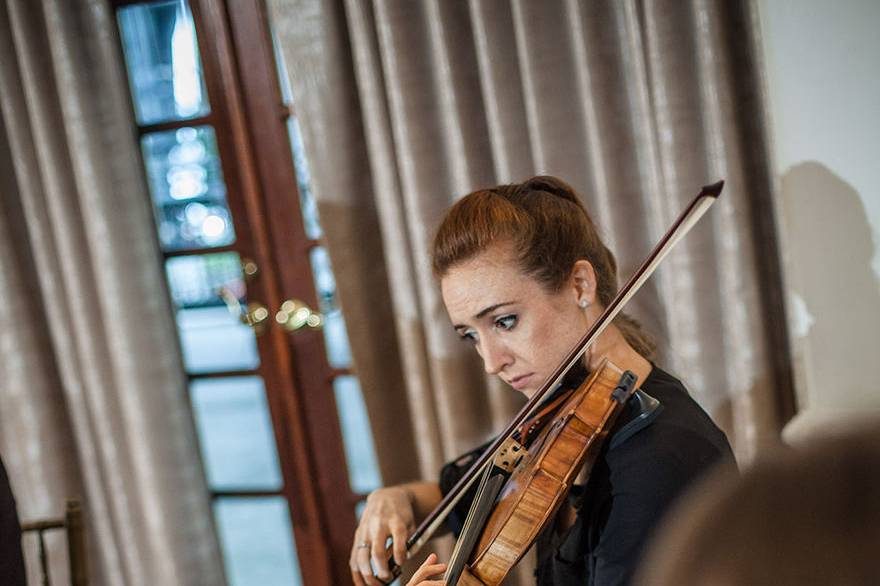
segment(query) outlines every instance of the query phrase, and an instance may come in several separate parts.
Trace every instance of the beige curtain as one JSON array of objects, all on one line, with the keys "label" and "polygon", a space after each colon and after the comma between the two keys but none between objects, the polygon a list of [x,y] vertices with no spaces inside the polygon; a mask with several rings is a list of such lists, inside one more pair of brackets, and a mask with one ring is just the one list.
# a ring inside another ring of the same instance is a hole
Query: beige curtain
[{"label": "beige curtain", "polygon": [[[150,208],[112,11],[104,0],[10,0],[0,3],[0,292],[0,451],[8,468],[22,521],[60,515],[67,497],[83,498],[91,547],[92,578],[95,584],[224,584],[224,575],[201,464]],[[67,583],[62,538],[53,538],[53,583]],[[33,541],[26,541],[33,584],[35,556]]]},{"label": "beige curtain", "polygon": [[[689,236],[632,304],[631,310],[660,341],[659,364],[679,375],[728,433],[741,460],[750,460],[763,443],[775,441],[787,411],[791,389],[768,174],[759,65],[754,59],[754,9],[747,1],[553,1],[269,0],[270,15],[288,70],[332,258],[388,278],[377,286],[366,287],[354,270],[336,271],[340,294],[352,335],[356,365],[375,373],[384,360],[402,365],[404,379],[363,380],[386,483],[418,476],[435,479],[440,464],[497,431],[519,403],[514,392],[486,381],[472,350],[454,339],[429,267],[429,241],[439,216],[458,197],[478,187],[519,180],[538,173],[556,174],[578,187],[620,264],[621,279],[627,277],[701,185],[726,178],[725,194],[706,220]],[[376,327],[369,317],[374,310],[394,316]],[[406,409],[411,427],[400,425]]]}]

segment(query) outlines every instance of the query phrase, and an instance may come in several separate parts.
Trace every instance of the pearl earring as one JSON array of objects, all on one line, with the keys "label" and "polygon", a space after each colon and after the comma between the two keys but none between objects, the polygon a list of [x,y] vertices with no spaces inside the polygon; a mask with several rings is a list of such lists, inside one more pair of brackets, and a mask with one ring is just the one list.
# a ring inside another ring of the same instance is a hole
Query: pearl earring
[{"label": "pearl earring", "polygon": [[579,307],[585,309],[590,305],[589,301],[585,299],[581,299],[578,303]]}]

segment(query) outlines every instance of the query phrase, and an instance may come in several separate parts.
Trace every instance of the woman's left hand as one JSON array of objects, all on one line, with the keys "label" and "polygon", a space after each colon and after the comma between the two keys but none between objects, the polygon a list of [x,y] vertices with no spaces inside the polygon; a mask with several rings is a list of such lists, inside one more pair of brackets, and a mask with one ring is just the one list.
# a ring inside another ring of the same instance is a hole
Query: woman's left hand
[{"label": "woman's left hand", "polygon": [[407,586],[444,586],[445,582],[441,579],[435,580],[428,580],[428,578],[442,576],[446,569],[446,563],[438,563],[438,559],[436,554],[432,553],[428,557],[417,570],[407,584]]}]

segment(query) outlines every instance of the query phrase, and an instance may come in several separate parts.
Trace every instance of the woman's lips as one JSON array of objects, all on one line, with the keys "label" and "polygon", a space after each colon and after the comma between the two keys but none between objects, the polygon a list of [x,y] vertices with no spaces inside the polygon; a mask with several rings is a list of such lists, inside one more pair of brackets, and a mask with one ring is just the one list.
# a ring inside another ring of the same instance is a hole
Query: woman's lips
[{"label": "woman's lips", "polygon": [[509,381],[510,385],[517,390],[521,390],[527,386],[533,375],[533,373],[528,373],[530,374],[521,375],[514,378]]}]

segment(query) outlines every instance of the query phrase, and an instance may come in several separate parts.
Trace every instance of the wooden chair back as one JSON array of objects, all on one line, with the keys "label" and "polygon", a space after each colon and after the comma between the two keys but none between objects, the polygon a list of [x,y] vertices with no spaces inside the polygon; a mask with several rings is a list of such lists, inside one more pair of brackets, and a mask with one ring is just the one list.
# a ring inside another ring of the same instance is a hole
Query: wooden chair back
[{"label": "wooden chair back", "polygon": [[41,586],[50,586],[47,554],[45,544],[44,535],[46,531],[61,529],[66,530],[69,561],[71,586],[88,586],[86,547],[85,533],[82,509],[78,500],[67,500],[66,505],[65,517],[61,518],[38,520],[22,524],[22,533],[36,533],[38,544],[38,551],[41,576]]}]

